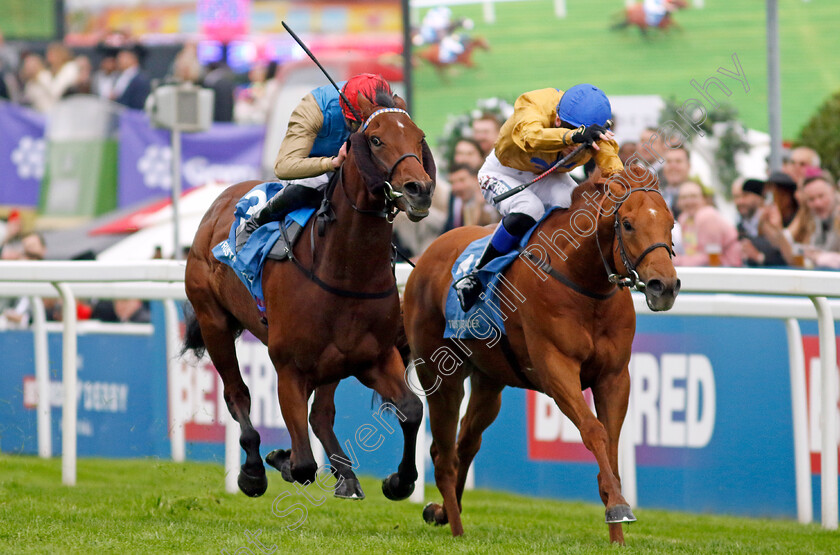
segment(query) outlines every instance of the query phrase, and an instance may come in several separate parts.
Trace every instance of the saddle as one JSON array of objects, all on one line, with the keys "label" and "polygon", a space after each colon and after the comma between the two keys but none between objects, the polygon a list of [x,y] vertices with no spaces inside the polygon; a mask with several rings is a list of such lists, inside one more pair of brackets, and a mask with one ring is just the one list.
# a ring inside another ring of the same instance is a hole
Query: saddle
[{"label": "saddle", "polygon": [[265,301],[262,289],[262,272],[266,259],[281,260],[287,259],[296,241],[309,220],[315,212],[315,208],[301,208],[288,213],[283,221],[272,221],[252,230],[246,230],[246,224],[252,215],[248,213],[261,199],[270,198],[282,188],[284,184],[273,182],[259,184],[241,199],[235,207],[235,216],[227,239],[215,246],[212,251],[216,259],[231,267],[255,299],[261,312],[265,310]]}]

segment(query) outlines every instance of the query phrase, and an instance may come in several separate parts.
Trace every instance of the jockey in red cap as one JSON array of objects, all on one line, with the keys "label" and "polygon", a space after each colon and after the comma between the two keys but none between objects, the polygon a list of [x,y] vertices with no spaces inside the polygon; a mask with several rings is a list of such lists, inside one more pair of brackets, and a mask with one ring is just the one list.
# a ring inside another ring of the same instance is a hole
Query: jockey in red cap
[{"label": "jockey in red cap", "polygon": [[359,124],[356,115],[361,112],[358,101],[358,95],[361,94],[370,100],[374,99],[378,91],[385,91],[390,95],[392,94],[390,86],[386,80],[379,75],[366,73],[355,76],[348,80],[342,88],[342,92],[350,103],[349,108],[343,97],[339,100],[342,112],[345,119],[357,125]]},{"label": "jockey in red cap", "polygon": [[346,156],[346,143],[349,135],[361,125],[358,98],[360,94],[373,101],[378,93],[393,94],[387,81],[379,75],[365,73],[353,77],[344,83],[338,83],[350,104],[349,108],[332,84],[315,89],[305,96],[291,114],[286,134],[281,144],[274,166],[275,175],[287,185],[249,219],[245,229],[248,234],[265,223],[278,220],[291,211],[307,206],[317,206],[320,202],[331,173],[340,167]]}]

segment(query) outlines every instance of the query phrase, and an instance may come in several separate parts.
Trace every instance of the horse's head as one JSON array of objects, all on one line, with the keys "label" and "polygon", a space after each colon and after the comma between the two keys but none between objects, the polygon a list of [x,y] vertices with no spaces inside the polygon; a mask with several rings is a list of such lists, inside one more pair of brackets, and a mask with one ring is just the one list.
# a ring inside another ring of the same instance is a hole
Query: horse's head
[{"label": "horse's head", "polygon": [[474,48],[478,48],[486,51],[490,51],[490,45],[488,41],[485,37],[481,36],[476,36],[471,38],[469,42],[469,46],[474,49]]},{"label": "horse's head", "polygon": [[608,180],[608,198],[614,200],[618,210],[613,215],[615,230],[614,264],[616,268],[632,278],[634,272],[643,285],[647,304],[652,311],[663,311],[671,308],[680,289],[680,282],[671,259],[672,251],[672,229],[675,221],[659,190],[656,175],[637,165],[630,165],[616,178]]},{"label": "horse's head", "polygon": [[386,202],[405,212],[411,221],[419,221],[428,215],[435,186],[435,164],[423,131],[416,126],[406,111],[405,102],[398,96],[379,90],[373,101],[359,94],[358,101],[364,123],[351,138],[351,151],[348,155],[363,177],[369,193],[375,196],[385,196]]}]

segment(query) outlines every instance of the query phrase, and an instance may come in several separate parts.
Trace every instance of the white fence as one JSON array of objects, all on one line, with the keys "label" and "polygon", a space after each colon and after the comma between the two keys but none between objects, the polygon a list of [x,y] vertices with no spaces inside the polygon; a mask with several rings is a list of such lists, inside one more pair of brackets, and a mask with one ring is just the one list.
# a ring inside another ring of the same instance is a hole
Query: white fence
[{"label": "white fence", "polygon": [[[828,302],[829,297],[840,298],[840,273],[790,270],[744,270],[717,268],[679,268],[683,291],[672,310],[659,316],[678,315],[731,316],[785,319],[788,337],[793,418],[798,519],[803,523],[812,522],[812,497],[807,445],[804,358],[798,319],[818,319],[822,382],[821,407],[836,407],[838,403],[834,313],[840,314],[840,301]],[[51,457],[45,322],[40,297],[60,296],[64,303],[62,379],[63,383],[62,482],[74,486],[76,479],[76,452],[77,326],[75,297],[121,298],[126,297],[163,300],[165,304],[167,355],[170,364],[174,363],[179,346],[178,321],[174,300],[184,300],[184,263],[176,261],[154,261],[126,264],[87,262],[13,261],[0,264],[0,281],[4,295],[29,295],[34,297],[35,366],[38,391],[38,443],[40,456]],[[838,527],[837,436],[834,419],[823,416],[821,466],[822,484],[822,525],[830,530]],[[621,450],[623,485],[629,503],[636,505],[635,460],[631,430],[626,419]],[[228,418],[226,437],[226,487],[234,492],[240,456],[237,426]],[[180,422],[171,422],[172,457],[177,461],[184,460],[184,430]],[[420,477],[425,475],[424,435],[421,431],[417,458]],[[411,269],[405,264],[397,266],[398,283],[404,284]],[[647,313],[642,295],[634,295],[636,310]],[[414,499],[422,499],[422,480]],[[317,460],[324,460],[321,451],[315,454]],[[714,295],[693,295],[689,293],[718,293]],[[321,446],[313,439],[313,448]]]}]

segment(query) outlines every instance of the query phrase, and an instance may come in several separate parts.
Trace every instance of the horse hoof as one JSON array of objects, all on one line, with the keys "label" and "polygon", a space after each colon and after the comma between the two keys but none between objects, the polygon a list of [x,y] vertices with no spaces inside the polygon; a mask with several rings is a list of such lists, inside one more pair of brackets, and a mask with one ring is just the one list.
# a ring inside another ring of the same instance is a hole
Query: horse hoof
[{"label": "horse hoof", "polygon": [[605,516],[605,521],[607,524],[628,522],[634,522],[637,520],[632,511],[629,505],[624,504],[620,504],[613,507],[606,509]]},{"label": "horse hoof", "polygon": [[265,462],[280,472],[283,479],[288,482],[293,483],[294,481],[291,471],[291,450],[274,449],[265,458]]},{"label": "horse hoof", "polygon": [[398,473],[394,473],[382,481],[382,491],[385,497],[393,501],[400,501],[409,497],[413,492],[415,488],[414,482],[404,485],[400,484]]},{"label": "horse hoof", "polygon": [[360,484],[356,478],[342,480],[340,484],[335,488],[334,495],[335,497],[344,499],[363,500],[365,496]]},{"label": "horse hoof", "polygon": [[447,524],[447,519],[443,519],[443,522],[438,521],[436,517],[437,510],[442,507],[440,505],[432,502],[429,502],[424,508],[422,514],[424,521],[429,524],[433,524],[436,526],[441,526]]},{"label": "horse hoof", "polygon": [[240,489],[243,493],[250,497],[258,497],[263,495],[267,488],[268,483],[267,478],[264,472],[261,476],[252,476],[245,472],[244,468],[241,467],[237,482]]}]

